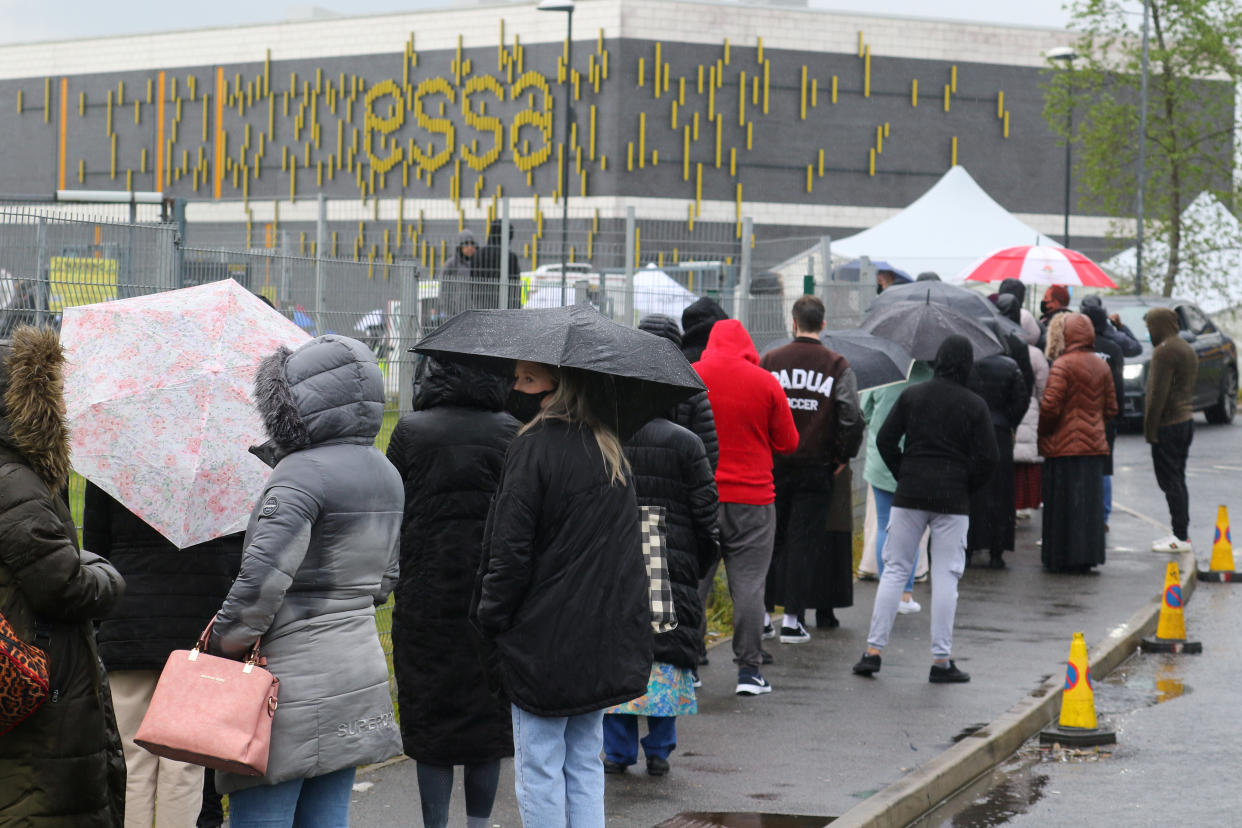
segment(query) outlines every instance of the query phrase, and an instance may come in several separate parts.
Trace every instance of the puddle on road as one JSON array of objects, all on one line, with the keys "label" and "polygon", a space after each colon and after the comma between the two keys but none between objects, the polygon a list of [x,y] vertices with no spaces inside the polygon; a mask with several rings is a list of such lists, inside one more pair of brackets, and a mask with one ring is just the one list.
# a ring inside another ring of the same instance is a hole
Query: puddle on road
[{"label": "puddle on road", "polygon": [[1044,789],[1048,782],[1048,775],[1039,772],[1041,753],[1038,748],[1030,749],[1025,747],[1019,752],[932,812],[911,824],[911,828],[988,828],[1005,824],[1015,815],[1023,813],[1043,796]]},{"label": "puddle on road", "polygon": [[834,821],[834,817],[740,812],[685,812],[658,824],[655,828],[822,828]]},{"label": "puddle on road", "polygon": [[1193,691],[1181,679],[1181,666],[1176,655],[1162,655],[1134,656],[1129,659],[1094,687],[1097,713],[1102,716],[1122,715],[1139,709],[1174,700]]}]

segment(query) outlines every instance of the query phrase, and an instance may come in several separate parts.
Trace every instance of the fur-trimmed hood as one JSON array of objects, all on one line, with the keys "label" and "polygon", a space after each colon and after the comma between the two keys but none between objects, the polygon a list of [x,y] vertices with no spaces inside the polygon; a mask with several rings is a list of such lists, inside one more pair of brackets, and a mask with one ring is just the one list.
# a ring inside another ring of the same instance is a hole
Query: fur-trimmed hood
[{"label": "fur-trimmed hood", "polygon": [[365,345],[351,338],[338,335],[324,335],[311,340],[293,351],[283,346],[262,361],[256,374],[254,393],[255,403],[269,435],[282,454],[329,442],[372,443],[382,423],[384,400],[383,379],[375,356]]},{"label": "fur-trimmed hood", "polygon": [[19,453],[51,491],[58,491],[66,484],[70,467],[70,450],[63,395],[63,374],[64,356],[56,331],[49,329],[23,326],[16,329],[10,342],[0,348],[0,444]]}]

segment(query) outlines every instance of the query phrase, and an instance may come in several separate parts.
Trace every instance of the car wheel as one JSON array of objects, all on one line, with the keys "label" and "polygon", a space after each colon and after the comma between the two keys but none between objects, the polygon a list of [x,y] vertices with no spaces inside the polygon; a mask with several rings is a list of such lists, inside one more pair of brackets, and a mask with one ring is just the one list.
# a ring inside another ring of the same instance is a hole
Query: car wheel
[{"label": "car wheel", "polygon": [[1205,410],[1205,415],[1208,422],[1214,424],[1228,424],[1232,422],[1236,413],[1238,388],[1236,370],[1232,369],[1226,372],[1221,391],[1221,396],[1217,403]]}]

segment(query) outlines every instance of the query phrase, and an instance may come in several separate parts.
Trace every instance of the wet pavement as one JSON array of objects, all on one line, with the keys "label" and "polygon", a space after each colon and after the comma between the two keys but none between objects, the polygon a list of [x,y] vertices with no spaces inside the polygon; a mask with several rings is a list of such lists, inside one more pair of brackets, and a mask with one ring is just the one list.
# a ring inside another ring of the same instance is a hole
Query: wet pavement
[{"label": "wet pavement", "polygon": [[[713,649],[711,664],[703,668],[699,715],[679,719],[679,745],[666,778],[649,777],[638,764],[625,775],[607,777],[606,807],[609,825],[648,828],[686,812],[749,812],[833,818],[938,754],[964,735],[997,717],[1064,667],[1072,632],[1083,631],[1089,648],[1161,590],[1167,557],[1150,552],[1151,539],[1167,534],[1167,514],[1141,434],[1119,438],[1108,559],[1098,576],[1044,574],[1039,564],[1038,519],[1019,523],[1018,548],[1005,571],[969,569],[961,584],[954,658],[974,679],[967,685],[929,685],[928,584],[915,587],[924,612],[898,617],[881,672],[872,680],[853,676],[849,670],[864,645],[875,583],[856,583],[854,608],[838,611],[842,627],[812,631],[813,641],[798,646],[767,642],[777,662],[763,670],[776,689],[769,695],[742,699],[733,694],[734,672],[728,643]],[[1242,585],[1201,584],[1186,610],[1191,636],[1203,640],[1207,653],[1193,666],[1216,677],[1134,672],[1125,684],[1098,683],[1100,715],[1119,719],[1119,746],[1108,760],[1049,762],[1042,754],[1019,753],[960,803],[966,812],[932,824],[970,825],[1102,823],[1098,817],[1128,804],[1156,781],[1134,784],[1119,762],[1129,750],[1136,761],[1156,758],[1134,747],[1133,734],[1157,734],[1162,711],[1200,709],[1239,672],[1213,656],[1226,636],[1242,614]],[[1191,454],[1192,536],[1199,555],[1207,558],[1219,497],[1242,489],[1242,463],[1235,459],[1241,427],[1206,427],[1199,421]],[[353,826],[419,824],[413,762],[399,762],[359,776],[352,809]],[[1214,750],[1229,751],[1239,731],[1232,709],[1220,705],[1194,715]],[[519,826],[510,763],[505,761],[492,824]],[[1177,761],[1168,765],[1165,787],[1184,789],[1189,772],[1200,764],[1176,734],[1162,734],[1180,746]],[[1175,815],[1131,811],[1119,824],[1154,824],[1186,816],[1184,801]],[[1100,798],[1101,785],[1119,781],[1130,796]],[[459,781],[451,824],[465,823]],[[1081,767],[1096,775],[1080,787],[1073,784]],[[1229,792],[1221,762],[1219,792]],[[1209,617],[1228,613],[1233,623]],[[1148,706],[1158,696],[1170,702]],[[1202,597],[1233,590],[1223,598]]]}]

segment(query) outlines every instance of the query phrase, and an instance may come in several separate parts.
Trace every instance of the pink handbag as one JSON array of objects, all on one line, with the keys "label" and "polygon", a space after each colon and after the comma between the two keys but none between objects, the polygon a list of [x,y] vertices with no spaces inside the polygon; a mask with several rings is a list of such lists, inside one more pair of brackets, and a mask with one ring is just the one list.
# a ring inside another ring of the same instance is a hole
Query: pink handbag
[{"label": "pink handbag", "polygon": [[214,617],[192,650],[178,650],[171,653],[161,674],[149,705],[135,738],[137,744],[156,755],[241,775],[263,776],[267,769],[272,723],[278,702],[279,679],[264,669],[266,661],[260,657],[257,640],[244,662],[217,657],[205,653]]}]

